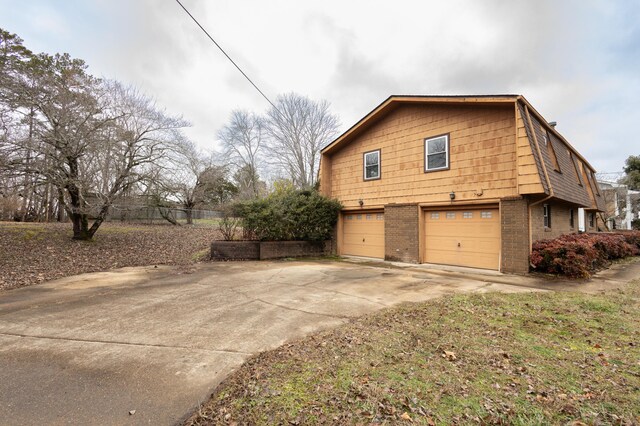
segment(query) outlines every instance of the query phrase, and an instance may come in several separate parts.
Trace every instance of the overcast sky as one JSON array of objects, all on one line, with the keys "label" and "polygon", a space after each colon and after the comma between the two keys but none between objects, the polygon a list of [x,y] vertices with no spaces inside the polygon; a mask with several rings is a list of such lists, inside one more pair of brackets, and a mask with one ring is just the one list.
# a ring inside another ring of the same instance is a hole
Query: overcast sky
[{"label": "overcast sky", "polygon": [[[512,93],[524,95],[547,120],[559,122],[557,128],[599,171],[620,171],[628,155],[640,155],[640,11],[640,1],[588,0],[564,1],[465,0],[431,1],[324,0],[320,1],[227,1],[181,0],[188,9],[271,99],[282,93],[294,91],[317,100],[327,99],[342,122],[341,130],[347,129],[391,94],[489,94]],[[182,115],[193,124],[185,133],[206,150],[216,147],[216,133],[236,107],[262,113],[268,105],[173,0],[0,0],[0,26],[24,39],[26,46],[35,52],[68,53],[87,62],[91,73],[137,86],[173,113]]]}]

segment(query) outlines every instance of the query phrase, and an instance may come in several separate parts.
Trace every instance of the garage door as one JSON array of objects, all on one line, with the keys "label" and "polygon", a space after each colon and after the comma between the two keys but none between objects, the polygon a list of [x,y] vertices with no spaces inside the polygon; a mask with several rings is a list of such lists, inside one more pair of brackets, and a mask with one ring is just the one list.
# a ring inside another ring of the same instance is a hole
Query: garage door
[{"label": "garage door", "polygon": [[425,262],[430,263],[454,265],[488,269],[499,269],[500,241],[500,229],[499,210],[495,208],[489,208],[481,209],[476,208],[465,210],[434,210],[425,212]]},{"label": "garage door", "polygon": [[383,212],[373,212],[343,213],[343,227],[342,254],[360,256],[379,258],[384,258],[384,216]]}]

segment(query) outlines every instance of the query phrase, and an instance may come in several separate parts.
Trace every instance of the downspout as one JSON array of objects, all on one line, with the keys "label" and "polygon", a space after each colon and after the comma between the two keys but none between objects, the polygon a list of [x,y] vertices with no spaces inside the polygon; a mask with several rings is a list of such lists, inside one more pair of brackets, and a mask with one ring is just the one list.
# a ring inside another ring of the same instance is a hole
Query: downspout
[{"label": "downspout", "polygon": [[529,111],[525,102],[524,104],[524,108],[527,119],[527,123],[530,131],[533,138],[534,144],[536,148],[547,184],[549,189],[549,195],[546,197],[533,203],[528,206],[529,220],[529,252],[531,255],[532,249],[532,207],[544,202],[554,197],[554,193],[547,170],[545,162],[543,157],[541,151],[537,138],[535,131],[533,127]]}]

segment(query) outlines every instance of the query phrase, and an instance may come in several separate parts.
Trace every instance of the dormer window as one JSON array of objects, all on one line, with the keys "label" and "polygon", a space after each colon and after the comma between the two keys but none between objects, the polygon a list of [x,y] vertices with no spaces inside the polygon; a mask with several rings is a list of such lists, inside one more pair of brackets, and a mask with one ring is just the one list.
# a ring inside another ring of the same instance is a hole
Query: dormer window
[{"label": "dormer window", "polygon": [[545,134],[543,138],[545,145],[546,145],[555,171],[561,173],[561,171],[557,158],[554,147],[549,135],[546,131]]},{"label": "dormer window", "polygon": [[364,181],[371,180],[380,179],[381,175],[380,160],[380,150],[377,150],[364,153]]}]

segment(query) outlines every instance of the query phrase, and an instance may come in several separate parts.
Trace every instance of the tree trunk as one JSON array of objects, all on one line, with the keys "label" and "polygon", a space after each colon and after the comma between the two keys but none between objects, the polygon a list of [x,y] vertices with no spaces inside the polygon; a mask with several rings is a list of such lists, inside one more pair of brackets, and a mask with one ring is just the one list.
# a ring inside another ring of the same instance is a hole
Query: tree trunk
[{"label": "tree trunk", "polygon": [[192,207],[188,207],[184,210],[185,212],[186,218],[186,222],[188,225],[192,225],[193,223],[192,219],[193,217],[193,212]]},{"label": "tree trunk", "polygon": [[89,239],[92,239],[98,229],[104,221],[108,215],[109,209],[111,203],[108,201],[102,204],[102,206],[99,213],[91,227],[88,232]]},{"label": "tree trunk", "polygon": [[88,227],[88,219],[86,214],[78,213],[71,213],[71,218],[73,225],[73,239],[87,241],[91,239]]},{"label": "tree trunk", "polygon": [[33,122],[34,110],[32,106],[30,113],[27,152],[25,158],[25,164],[27,168],[24,178],[23,197],[23,201],[21,209],[21,221],[24,222],[28,220],[31,207],[31,201],[33,197],[34,188],[32,187],[32,183],[31,160],[32,149],[33,145],[32,141],[33,137]]},{"label": "tree trunk", "polygon": [[180,226],[180,225],[176,220],[173,215],[170,209],[159,206],[157,206],[159,212],[162,217],[173,225]]},{"label": "tree trunk", "polygon": [[68,157],[67,162],[69,166],[69,177],[71,181],[66,187],[70,202],[70,214],[73,225],[73,239],[78,240],[90,240],[92,236],[89,231],[88,222],[88,218],[86,208],[87,207],[82,197],[81,190],[77,184],[78,176],[78,159],[75,157]]},{"label": "tree trunk", "polygon": [[63,222],[64,218],[65,208],[64,193],[62,188],[58,188],[57,212],[56,218],[57,222]]}]

